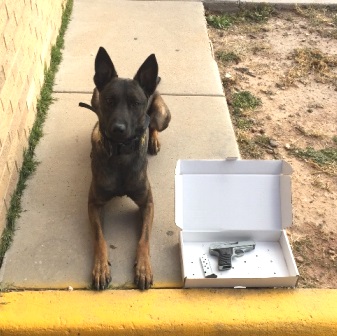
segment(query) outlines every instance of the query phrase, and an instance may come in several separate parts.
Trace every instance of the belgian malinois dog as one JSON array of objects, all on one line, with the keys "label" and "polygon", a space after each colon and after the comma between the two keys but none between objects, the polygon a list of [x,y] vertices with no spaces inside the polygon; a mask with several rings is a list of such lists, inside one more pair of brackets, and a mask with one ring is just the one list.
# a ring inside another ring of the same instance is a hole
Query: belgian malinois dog
[{"label": "belgian malinois dog", "polygon": [[92,145],[91,158],[92,180],[88,200],[88,215],[94,231],[94,250],[93,285],[97,290],[106,288],[111,280],[107,246],[103,235],[100,214],[105,204],[114,197],[127,195],[139,206],[142,218],[142,228],[135,263],[135,276],[134,281],[137,287],[142,290],[150,288],[153,283],[153,276],[151,268],[149,244],[154,212],[154,204],[150,185],[147,174],[147,151],[154,156],[161,149],[157,133],[167,128],[171,118],[169,110],[156,88],[160,80],[158,76],[158,65],[154,54],[150,55],[140,67],[133,79],[125,79],[119,78],[110,57],[104,48],[100,47],[96,56],[94,81],[95,85],[91,102],[91,106],[81,103],[79,104],[93,110],[98,117],[98,121],[93,130],[91,138]]}]

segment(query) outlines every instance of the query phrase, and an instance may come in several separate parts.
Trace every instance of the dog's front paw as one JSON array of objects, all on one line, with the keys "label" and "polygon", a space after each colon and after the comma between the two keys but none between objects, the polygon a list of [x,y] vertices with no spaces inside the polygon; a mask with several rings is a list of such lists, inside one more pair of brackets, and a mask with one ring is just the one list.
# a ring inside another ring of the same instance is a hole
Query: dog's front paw
[{"label": "dog's front paw", "polygon": [[109,264],[107,260],[97,260],[96,259],[94,268],[92,273],[93,279],[93,287],[97,290],[103,290],[108,287],[109,282],[110,284],[111,278]]},{"label": "dog's front paw", "polygon": [[151,268],[150,259],[148,256],[144,258],[142,257],[137,259],[135,266],[135,277],[134,281],[137,287],[141,290],[149,289],[153,284],[153,276]]},{"label": "dog's front paw", "polygon": [[160,150],[161,146],[159,141],[157,137],[151,137],[149,140],[148,149],[148,153],[152,155],[157,155]]},{"label": "dog's front paw", "polygon": [[157,155],[157,154],[160,150],[161,146],[158,137],[158,132],[154,129],[150,129],[150,135],[148,145],[148,153],[152,155]]}]

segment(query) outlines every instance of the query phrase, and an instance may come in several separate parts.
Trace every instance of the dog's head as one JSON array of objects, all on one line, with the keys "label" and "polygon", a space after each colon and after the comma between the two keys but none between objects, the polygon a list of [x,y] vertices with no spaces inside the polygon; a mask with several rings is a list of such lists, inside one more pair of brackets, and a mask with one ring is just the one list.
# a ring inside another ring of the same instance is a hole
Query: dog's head
[{"label": "dog's head", "polygon": [[110,140],[118,142],[126,141],[135,136],[138,132],[144,128],[149,99],[156,89],[158,73],[158,66],[155,55],[151,54],[144,62],[139,69],[133,79],[125,79],[119,78],[112,62],[108,54],[104,48],[100,46],[95,61],[95,69],[94,82],[99,93],[99,107],[96,112],[99,120],[100,128]]}]

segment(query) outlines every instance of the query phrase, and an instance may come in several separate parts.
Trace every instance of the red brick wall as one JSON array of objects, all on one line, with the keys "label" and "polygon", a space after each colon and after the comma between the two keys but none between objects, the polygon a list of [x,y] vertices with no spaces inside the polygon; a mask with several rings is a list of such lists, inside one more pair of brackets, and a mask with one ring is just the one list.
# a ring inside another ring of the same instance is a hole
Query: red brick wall
[{"label": "red brick wall", "polygon": [[44,69],[49,66],[51,47],[55,42],[61,23],[61,19],[66,0],[0,0],[0,235],[5,225],[5,219],[11,196],[16,186],[18,178],[18,172],[21,166],[23,149],[27,146],[27,140],[36,115],[36,104],[44,78]]}]

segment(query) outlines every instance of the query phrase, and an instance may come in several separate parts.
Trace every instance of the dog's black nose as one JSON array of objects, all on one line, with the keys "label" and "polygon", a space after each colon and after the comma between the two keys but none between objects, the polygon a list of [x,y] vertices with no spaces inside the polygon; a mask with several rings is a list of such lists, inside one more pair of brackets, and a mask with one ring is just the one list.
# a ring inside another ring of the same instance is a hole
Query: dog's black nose
[{"label": "dog's black nose", "polygon": [[126,129],[126,125],[121,123],[116,123],[113,127],[112,132],[113,130],[113,133],[117,134],[121,134],[125,133]]}]

